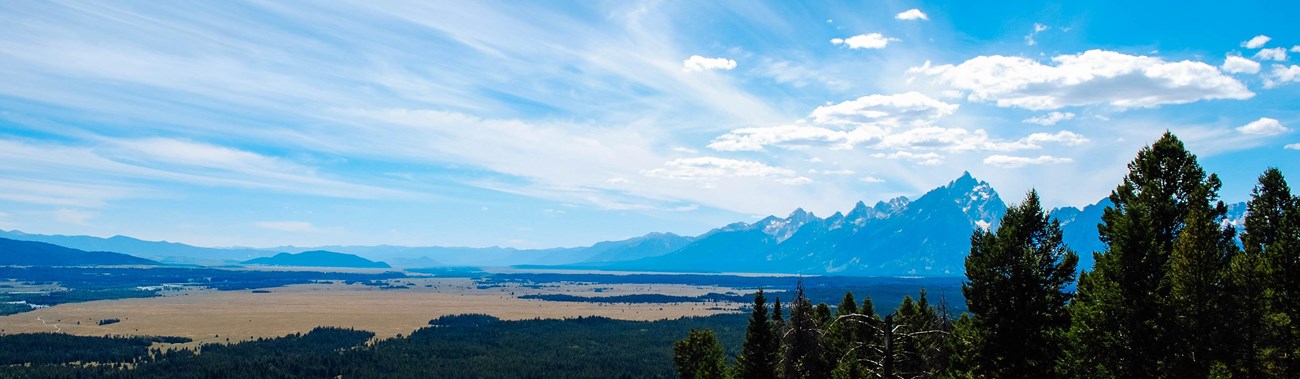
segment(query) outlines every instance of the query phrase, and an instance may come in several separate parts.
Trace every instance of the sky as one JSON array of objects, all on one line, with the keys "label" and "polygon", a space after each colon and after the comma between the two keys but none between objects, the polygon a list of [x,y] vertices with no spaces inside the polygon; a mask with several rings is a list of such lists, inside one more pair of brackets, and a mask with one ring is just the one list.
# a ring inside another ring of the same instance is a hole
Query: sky
[{"label": "sky", "polygon": [[1117,186],[1136,152],[1168,130],[1179,136],[1207,170],[1223,178],[1222,200],[1246,201],[1259,173],[1276,166],[1300,188],[1300,30],[1300,1],[1124,1],[1017,2],[557,1],[93,2],[0,1],[0,228],[31,233],[133,237],[214,246],[406,245],[544,247],[579,246],[660,231],[695,236],[722,225],[803,208],[822,216],[899,196],[914,198],[969,171],[1014,203],[1035,187],[1048,208],[1094,204]]}]

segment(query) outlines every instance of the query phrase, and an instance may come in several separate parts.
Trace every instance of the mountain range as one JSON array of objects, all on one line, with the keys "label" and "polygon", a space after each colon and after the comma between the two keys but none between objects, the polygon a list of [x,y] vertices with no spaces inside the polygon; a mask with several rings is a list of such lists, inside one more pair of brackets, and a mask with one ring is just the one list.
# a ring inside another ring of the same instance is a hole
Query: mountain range
[{"label": "mountain range", "polygon": [[153,261],[119,253],[98,251],[92,252],[69,248],[48,243],[0,238],[0,266],[10,265],[15,266],[88,266],[111,265],[158,265]]},{"label": "mountain range", "polygon": [[359,268],[391,268],[387,263],[372,261],[355,255],[319,250],[313,250],[300,253],[281,253],[274,256],[258,258],[242,262],[240,263],[250,265],[277,266],[312,267]]},{"label": "mountain range", "polygon": [[[278,252],[296,253],[317,250],[348,253],[376,261],[386,261],[398,267],[470,266],[489,267],[517,266],[630,271],[787,273],[877,276],[962,276],[972,230],[996,228],[1008,206],[988,183],[978,180],[968,173],[913,200],[899,197],[869,205],[859,201],[847,213],[837,212],[824,218],[798,208],[785,217],[770,216],[751,223],[739,222],[717,228],[695,237],[664,233],[652,233],[626,240],[601,242],[587,247],[536,249],[449,247],[366,246],[278,247],[267,249],[197,247],[178,243],[145,241],[121,236],[107,238],[26,234],[18,231],[0,231],[0,237],[45,242],[81,249],[123,252],[168,263],[232,264]],[[1105,209],[1112,204],[1105,198],[1082,208],[1067,207],[1054,209],[1048,213],[1062,224],[1065,244],[1080,254],[1080,269],[1092,268],[1092,252],[1104,249],[1097,228]],[[1230,204],[1226,222],[1240,228],[1245,211],[1245,203]]]}]

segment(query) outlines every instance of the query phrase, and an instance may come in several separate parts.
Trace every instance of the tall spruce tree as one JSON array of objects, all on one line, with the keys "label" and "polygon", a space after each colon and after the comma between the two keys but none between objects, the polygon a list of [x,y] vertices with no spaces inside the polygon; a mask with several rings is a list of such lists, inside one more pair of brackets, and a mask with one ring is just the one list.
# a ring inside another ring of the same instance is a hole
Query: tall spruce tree
[{"label": "tall spruce tree", "polygon": [[740,378],[747,379],[775,379],[777,374],[777,364],[779,356],[779,341],[774,329],[775,325],[770,319],[763,290],[759,289],[755,295],[753,308],[747,329],[743,345],[742,354],[738,359],[739,367],[738,373]]},{"label": "tall spruce tree", "polygon": [[971,251],[965,261],[967,281],[962,286],[968,307],[973,316],[969,326],[975,357],[970,363],[974,376],[996,378],[1047,378],[1053,376],[1062,351],[1062,335],[1069,326],[1069,315],[1066,308],[1070,295],[1064,290],[1074,279],[1078,257],[1064,245],[1059,222],[1045,214],[1036,191],[1030,190],[1023,203],[1008,208],[996,232],[978,229],[972,234]]},{"label": "tall spruce tree", "polygon": [[1227,209],[1220,201],[1210,206],[1221,183],[1213,173],[1199,190],[1193,194],[1194,201],[1189,201],[1187,214],[1171,255],[1167,278],[1170,284],[1169,311],[1173,312],[1176,323],[1168,326],[1173,333],[1168,342],[1171,348],[1169,361],[1165,362],[1163,374],[1170,377],[1208,377],[1214,364],[1225,364],[1231,357],[1230,325],[1240,320],[1231,317],[1230,297],[1225,289],[1228,285],[1230,261],[1238,253],[1234,240],[1235,228],[1219,223]]},{"label": "tall spruce tree", "polygon": [[802,280],[797,283],[795,298],[792,306],[784,337],[781,365],[781,374],[784,379],[824,378],[829,376],[829,371],[822,360],[821,329],[817,322],[813,305],[810,300],[806,297]]},{"label": "tall spruce tree", "polygon": [[680,379],[720,379],[726,377],[726,364],[723,348],[717,339],[715,333],[710,329],[697,330],[691,329],[688,334],[687,338],[677,341],[674,345],[674,360]]},{"label": "tall spruce tree", "polygon": [[[1300,373],[1300,290],[1300,199],[1294,197],[1280,169],[1270,168],[1261,175],[1248,203],[1245,230],[1241,237],[1244,250],[1242,256],[1253,260],[1241,266],[1254,267],[1254,271],[1239,269],[1233,272],[1247,271],[1255,281],[1237,285],[1244,290],[1252,290],[1251,284],[1263,286],[1263,293],[1245,292],[1246,297],[1238,301],[1239,307],[1248,304],[1258,309],[1260,303],[1251,303],[1263,297],[1264,309],[1258,314],[1248,313],[1247,317],[1260,317],[1246,327],[1255,327],[1263,331],[1258,339],[1265,341],[1259,346],[1252,346],[1261,357],[1260,362],[1249,362],[1257,365],[1255,371],[1267,371],[1279,377],[1294,377]],[[1256,329],[1246,329],[1246,333],[1253,333]]]},{"label": "tall spruce tree", "polygon": [[834,318],[826,329],[823,339],[824,343],[824,360],[833,367],[846,366],[842,369],[841,377],[855,377],[853,372],[860,371],[860,365],[842,364],[842,361],[857,361],[857,357],[849,355],[856,343],[860,342],[860,338],[863,320],[857,309],[857,304],[852,292],[846,292],[841,302],[835,311]]},{"label": "tall spruce tree", "polygon": [[1175,313],[1169,309],[1171,283],[1166,277],[1176,241],[1183,230],[1192,203],[1206,203],[1215,191],[1207,191],[1206,175],[1196,159],[1172,133],[1166,132],[1159,140],[1141,150],[1128,166],[1129,172],[1109,197],[1114,206],[1105,209],[1099,231],[1106,251],[1094,253],[1096,263],[1092,272],[1080,275],[1077,294],[1071,306],[1070,346],[1067,351],[1070,372],[1075,375],[1094,377],[1152,378],[1165,376],[1162,368],[1175,361],[1172,353],[1179,345],[1174,339]]}]

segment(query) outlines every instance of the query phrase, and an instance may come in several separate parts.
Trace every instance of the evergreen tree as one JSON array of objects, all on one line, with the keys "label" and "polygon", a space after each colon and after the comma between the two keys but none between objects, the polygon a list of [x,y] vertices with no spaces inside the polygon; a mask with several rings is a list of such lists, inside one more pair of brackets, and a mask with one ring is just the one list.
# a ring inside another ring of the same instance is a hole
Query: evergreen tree
[{"label": "evergreen tree", "polygon": [[1159,140],[1141,150],[1128,166],[1129,172],[1110,196],[1113,206],[1105,210],[1098,230],[1106,251],[1095,253],[1094,271],[1080,277],[1077,294],[1071,308],[1070,345],[1067,354],[1072,374],[1093,377],[1149,378],[1162,376],[1164,365],[1176,362],[1171,353],[1178,345],[1170,328],[1176,324],[1175,315],[1168,307],[1170,295],[1169,261],[1192,204],[1207,202],[1217,189],[1207,190],[1206,175],[1195,158],[1173,134],[1166,132]]},{"label": "evergreen tree", "polygon": [[828,305],[824,303],[818,303],[814,308],[814,319],[820,329],[825,329],[829,325],[833,318],[832,313]]},{"label": "evergreen tree", "polygon": [[1196,201],[1189,201],[1187,215],[1171,256],[1167,278],[1170,283],[1170,309],[1175,315],[1176,324],[1167,326],[1176,333],[1169,340],[1171,351],[1164,374],[1171,377],[1207,377],[1213,364],[1231,358],[1227,352],[1231,347],[1227,325],[1236,321],[1226,313],[1231,311],[1227,303],[1230,299],[1224,289],[1227,285],[1229,264],[1237,249],[1233,240],[1235,231],[1231,226],[1220,226],[1219,220],[1227,209],[1221,202],[1212,207],[1209,202],[1214,200],[1220,182],[1215,175],[1211,175],[1205,185],[1192,195]]},{"label": "evergreen tree", "polygon": [[774,323],[769,320],[769,315],[762,288],[755,295],[753,308],[746,332],[742,355],[738,358],[739,368],[739,377],[745,379],[775,379],[779,349],[778,339],[774,331]]},{"label": "evergreen tree", "polygon": [[976,376],[999,378],[1045,378],[1053,376],[1062,350],[1062,335],[1069,324],[1066,306],[1070,296],[1064,289],[1073,282],[1078,257],[1064,245],[1059,223],[1045,214],[1036,191],[1030,190],[1023,203],[1008,208],[996,232],[978,229],[972,234],[971,251],[965,261],[967,281],[961,286],[968,306],[973,316],[968,333],[978,336],[973,339],[975,357],[972,368]]},{"label": "evergreen tree", "polygon": [[823,339],[824,343],[824,361],[836,368],[841,377],[854,377],[855,373],[862,370],[861,364],[846,364],[841,361],[857,361],[857,355],[850,355],[856,344],[862,342],[861,338],[864,319],[862,315],[857,313],[857,304],[851,292],[847,292],[836,309],[834,318],[826,329]]},{"label": "evergreen tree", "polygon": [[1240,334],[1253,336],[1264,341],[1257,346],[1247,346],[1255,352],[1245,357],[1262,359],[1247,361],[1255,371],[1267,370],[1279,377],[1294,377],[1300,370],[1300,298],[1300,199],[1293,196],[1280,170],[1270,167],[1261,175],[1248,203],[1244,231],[1241,238],[1244,249],[1242,261],[1233,269],[1241,298],[1237,303],[1239,310],[1248,312],[1242,316],[1248,321]]},{"label": "evergreen tree", "polygon": [[674,345],[674,361],[676,365],[679,377],[683,379],[719,379],[725,377],[726,371],[726,363],[723,348],[713,331],[708,329],[700,330],[691,329],[686,339],[677,341]]},{"label": "evergreen tree", "polygon": [[806,297],[802,281],[798,282],[796,289],[796,294],[785,333],[781,364],[782,368],[781,373],[784,379],[824,378],[829,375],[829,371],[822,362],[821,331],[815,318],[813,305]]}]

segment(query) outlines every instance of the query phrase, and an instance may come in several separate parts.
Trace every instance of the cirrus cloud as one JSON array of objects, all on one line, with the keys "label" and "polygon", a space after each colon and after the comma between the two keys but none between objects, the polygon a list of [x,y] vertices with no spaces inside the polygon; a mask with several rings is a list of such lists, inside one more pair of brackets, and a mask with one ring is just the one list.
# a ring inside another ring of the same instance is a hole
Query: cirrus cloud
[{"label": "cirrus cloud", "polygon": [[1033,117],[1023,120],[1023,122],[1046,126],[1055,125],[1061,121],[1073,119],[1076,115],[1070,112],[1051,112],[1045,115]]},{"label": "cirrus cloud", "polygon": [[978,56],[956,65],[950,64],[934,66],[927,62],[922,66],[909,69],[909,73],[934,77],[937,82],[968,93],[967,99],[976,102],[992,102],[1001,107],[1015,107],[1033,110],[1053,110],[1071,106],[1106,105],[1120,109],[1157,107],[1163,105],[1188,103],[1205,100],[1226,99],[1244,100],[1255,96],[1243,83],[1222,73],[1218,68],[1205,63],[1187,60],[1172,62],[1156,57],[1139,56],[1104,50],[1090,50],[1082,53],[1052,57],[1050,65],[1029,58],[1008,56]]},{"label": "cirrus cloud", "polygon": [[1063,163],[1068,163],[1072,162],[1072,158],[1057,157],[1046,155],[1041,155],[1037,157],[1026,157],[1002,155],[992,155],[983,160],[983,164],[1004,168],[1017,168],[1029,165],[1058,164]]},{"label": "cirrus cloud", "polygon": [[811,183],[811,179],[796,174],[793,170],[770,166],[761,162],[713,157],[696,157],[692,158],[680,158],[665,162],[664,167],[641,171],[642,174],[651,177],[667,179],[706,181],[728,178],[746,177],[751,178],[770,178],[782,184],[795,185]]}]

